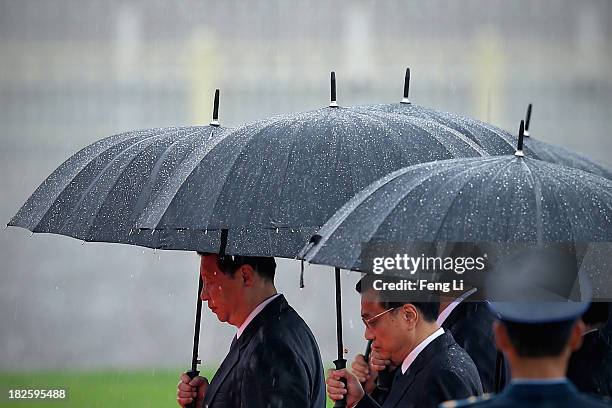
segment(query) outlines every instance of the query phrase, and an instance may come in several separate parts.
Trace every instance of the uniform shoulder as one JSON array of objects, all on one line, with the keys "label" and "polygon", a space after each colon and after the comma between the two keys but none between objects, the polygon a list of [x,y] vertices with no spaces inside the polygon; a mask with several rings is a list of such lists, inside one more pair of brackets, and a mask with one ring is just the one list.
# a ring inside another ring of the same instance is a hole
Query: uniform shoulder
[{"label": "uniform shoulder", "polygon": [[459,400],[451,400],[444,402],[439,405],[439,408],[448,408],[471,407],[484,407],[490,404],[495,394],[484,394],[480,396],[472,396],[468,398]]},{"label": "uniform shoulder", "polygon": [[612,399],[608,397],[605,397],[597,395],[583,393],[579,393],[579,398],[581,401],[581,406],[598,408],[601,407],[608,407],[608,408],[612,406]]}]

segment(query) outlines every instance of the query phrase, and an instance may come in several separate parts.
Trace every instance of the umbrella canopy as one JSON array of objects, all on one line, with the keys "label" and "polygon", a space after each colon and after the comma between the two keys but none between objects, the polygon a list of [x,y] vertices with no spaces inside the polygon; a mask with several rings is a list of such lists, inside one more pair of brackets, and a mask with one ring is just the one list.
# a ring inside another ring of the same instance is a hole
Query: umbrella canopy
[{"label": "umbrella canopy", "polygon": [[[174,167],[180,164],[185,165],[209,149],[223,137],[225,129],[218,125],[219,89],[215,93],[212,123],[207,126],[157,128],[127,132],[105,138],[86,147],[71,157],[53,172],[36,190],[7,225],[22,227],[34,232],[51,233],[70,236],[86,241],[125,243],[156,248],[156,237],[146,234],[140,234],[133,228],[136,217],[149,201],[152,193],[168,183]],[[200,296],[203,283],[198,273],[199,286],[197,296],[191,369],[188,373],[192,378],[199,374],[197,368],[201,310],[202,306]]]},{"label": "umbrella canopy", "polygon": [[132,234],[135,217],[147,204],[152,193],[166,184],[174,166],[188,162],[196,155],[210,148],[223,134],[224,129],[218,125],[218,90],[215,99],[215,111],[211,125],[203,126],[158,128],[126,132],[105,138],[86,147],[71,157],[54,171],[36,190],[7,225],[22,227],[34,232],[54,233],[69,236],[86,241],[113,242],[135,244],[151,247],[153,237],[143,234]]},{"label": "umbrella canopy", "polygon": [[[491,124],[468,117],[412,104],[409,99],[410,69],[406,68],[404,87],[404,96],[401,102],[397,103],[357,107],[366,111],[377,111],[405,115],[434,121],[453,129],[477,143],[490,155],[513,155],[517,141],[516,136]],[[524,150],[528,157],[577,168],[612,180],[612,170],[588,158],[557,145],[547,143],[530,137],[529,132],[525,132]],[[530,104],[527,111],[525,128],[528,129],[531,117],[532,105]]]},{"label": "umbrella canopy", "polygon": [[580,170],[525,157],[522,151],[521,137],[516,155],[457,159],[421,164],[399,170],[373,183],[348,202],[322,227],[301,255],[309,262],[360,270],[361,243],[440,242],[511,242],[515,243],[578,242],[612,242],[612,181]]},{"label": "umbrella canopy", "polygon": [[204,252],[217,252],[221,241],[221,230],[229,230],[226,254],[295,257],[299,250],[327,219],[351,197],[373,181],[395,170],[409,165],[443,159],[486,155],[485,151],[469,138],[452,129],[427,119],[339,107],[335,99],[335,76],[332,72],[332,102],[330,106],[310,112],[281,116],[241,126],[230,132],[209,151],[202,151],[195,165],[177,165],[168,183],[156,192],[137,225],[153,232],[144,232],[158,237],[159,247],[167,249],[197,249]]}]

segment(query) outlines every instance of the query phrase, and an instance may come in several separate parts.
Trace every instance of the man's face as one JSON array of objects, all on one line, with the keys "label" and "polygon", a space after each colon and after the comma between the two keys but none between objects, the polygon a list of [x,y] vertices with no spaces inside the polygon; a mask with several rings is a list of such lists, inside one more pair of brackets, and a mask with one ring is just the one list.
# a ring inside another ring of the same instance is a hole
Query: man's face
[{"label": "man's face", "polygon": [[223,273],[219,268],[217,262],[217,255],[202,255],[200,263],[200,272],[203,282],[203,288],[200,294],[202,301],[206,301],[209,309],[216,314],[220,321],[235,324],[234,319],[234,315],[242,298],[243,290],[242,280],[239,276],[238,270],[233,278]]},{"label": "man's face", "polygon": [[404,352],[409,341],[410,343],[411,331],[406,326],[402,307],[386,312],[379,302],[374,290],[369,290],[362,294],[361,301],[361,315],[363,320],[368,320],[365,329],[365,338],[372,341],[372,349],[376,351],[382,358],[391,360],[393,364],[397,365],[401,363],[405,357]]}]

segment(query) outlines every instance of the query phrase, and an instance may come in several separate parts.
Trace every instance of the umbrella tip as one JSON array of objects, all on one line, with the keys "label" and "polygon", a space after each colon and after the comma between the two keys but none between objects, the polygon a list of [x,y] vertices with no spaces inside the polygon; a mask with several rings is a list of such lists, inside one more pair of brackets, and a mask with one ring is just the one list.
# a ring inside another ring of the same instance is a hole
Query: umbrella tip
[{"label": "umbrella tip", "polygon": [[335,72],[333,71],[332,70],[330,78],[331,86],[331,99],[329,107],[334,107],[334,108],[339,106],[337,102],[336,95],[336,83]]},{"label": "umbrella tip", "polygon": [[523,149],[524,129],[524,122],[525,121],[521,120],[519,128],[518,142],[517,149],[515,153],[515,156],[519,157],[523,157],[524,156]]},{"label": "umbrella tip", "polygon": [[405,72],[404,91],[403,96],[403,100],[402,98],[401,103],[406,104],[410,104],[409,96],[410,76],[410,68],[408,67]]},{"label": "umbrella tip", "polygon": [[220,124],[218,120],[219,97],[220,90],[216,89],[214,98],[213,115],[212,120],[210,124],[212,126],[218,127]]},{"label": "umbrella tip", "polygon": [[532,103],[529,103],[528,106],[526,114],[525,123],[524,135],[525,137],[529,137],[530,136],[529,129],[530,122],[532,110]]}]

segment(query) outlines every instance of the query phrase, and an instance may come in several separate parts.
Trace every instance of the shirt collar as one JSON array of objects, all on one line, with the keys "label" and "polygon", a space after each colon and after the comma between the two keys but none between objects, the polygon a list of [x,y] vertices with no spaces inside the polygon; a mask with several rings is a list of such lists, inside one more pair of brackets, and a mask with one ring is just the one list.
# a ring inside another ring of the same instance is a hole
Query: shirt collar
[{"label": "shirt collar", "polygon": [[404,360],[401,367],[402,373],[404,375],[410,366],[415,360],[422,350],[434,340],[441,335],[444,334],[444,330],[441,326],[439,329],[434,332],[413,349]]},{"label": "shirt collar", "polygon": [[244,331],[248,325],[266,306],[276,298],[282,294],[278,293],[268,298],[262,302],[254,309],[252,311],[238,329],[236,336],[237,340]]},{"label": "shirt collar", "polygon": [[464,293],[451,302],[439,315],[436,321],[439,326],[441,326],[456,307],[463,301],[468,297],[477,291],[477,288],[472,288],[472,289]]}]

